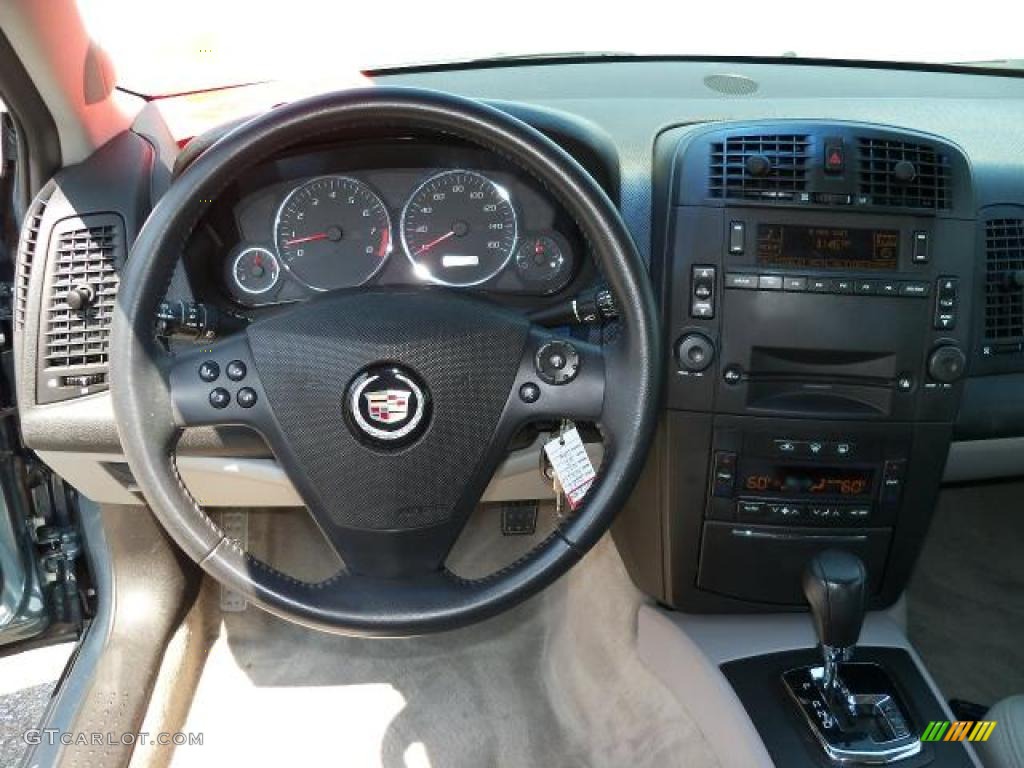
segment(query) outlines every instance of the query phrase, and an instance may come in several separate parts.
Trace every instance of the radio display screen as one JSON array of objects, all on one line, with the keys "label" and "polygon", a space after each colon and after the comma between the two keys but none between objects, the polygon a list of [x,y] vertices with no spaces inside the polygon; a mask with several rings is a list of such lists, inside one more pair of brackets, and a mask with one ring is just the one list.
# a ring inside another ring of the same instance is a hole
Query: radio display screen
[{"label": "radio display screen", "polygon": [[894,270],[898,268],[900,231],[892,229],[879,229],[809,226],[782,224],[757,224],[757,262],[761,265],[788,268],[852,270]]},{"label": "radio display screen", "polygon": [[858,499],[872,496],[874,470],[864,469],[771,465],[762,465],[743,471],[740,480],[740,488],[743,493],[799,497],[832,497]]}]

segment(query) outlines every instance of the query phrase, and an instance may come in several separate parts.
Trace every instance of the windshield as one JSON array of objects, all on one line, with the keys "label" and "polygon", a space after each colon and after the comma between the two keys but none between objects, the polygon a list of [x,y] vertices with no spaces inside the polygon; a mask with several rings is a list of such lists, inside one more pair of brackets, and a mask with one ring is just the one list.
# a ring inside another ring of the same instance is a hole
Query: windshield
[{"label": "windshield", "polygon": [[745,0],[697,3],[633,0],[619,4],[522,0],[496,4],[470,0],[442,3],[402,0],[352,3],[333,0],[291,0],[284,2],[241,0],[176,0],[157,11],[156,4],[137,0],[80,0],[79,7],[93,38],[112,55],[121,88],[148,95],[172,94],[265,80],[346,81],[366,69],[508,56],[570,53],[847,59],[938,64],[963,63],[1024,69],[1018,24],[997,22],[1013,4],[984,0],[950,6],[881,0],[860,0],[854,5],[833,6],[801,2]]}]

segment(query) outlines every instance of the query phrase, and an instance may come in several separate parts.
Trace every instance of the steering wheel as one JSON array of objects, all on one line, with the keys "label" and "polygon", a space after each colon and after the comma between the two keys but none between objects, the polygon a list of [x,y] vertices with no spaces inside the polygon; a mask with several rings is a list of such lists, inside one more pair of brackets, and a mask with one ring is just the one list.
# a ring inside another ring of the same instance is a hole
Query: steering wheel
[{"label": "steering wheel", "polygon": [[[213,144],[171,186],[141,229],[123,273],[113,323],[110,376],[114,410],[126,459],[151,509],[182,550],[218,581],[272,613],[310,627],[349,635],[402,636],[454,628],[497,614],[544,588],[571,567],[606,531],[639,475],[653,432],[661,372],[657,309],[641,260],[613,204],[580,165],[540,132],[501,111],[471,100],[420,89],[380,87],[323,95],[279,107],[246,122]],[[537,180],[573,216],[619,304],[622,330],[614,342],[603,346],[570,341],[579,361],[575,378],[552,384],[537,375],[538,355],[548,343],[567,342],[515,312],[468,293],[436,288],[384,290],[360,289],[327,293],[249,325],[244,331],[172,356],[157,338],[154,319],[187,240],[210,202],[252,165],[304,144],[371,135],[375,131],[451,136],[500,155]],[[605,443],[604,462],[580,509],[529,555],[485,579],[465,580],[444,569],[444,560],[516,432],[528,422],[564,418],[597,423]],[[260,432],[345,567],[319,584],[299,581],[252,557],[214,523],[182,482],[175,461],[176,441],[186,427],[230,424],[247,426]],[[199,367],[212,360],[221,370],[217,383],[204,380]],[[521,386],[535,384],[540,397],[522,397]],[[227,405],[212,392],[219,386],[230,390]]]}]

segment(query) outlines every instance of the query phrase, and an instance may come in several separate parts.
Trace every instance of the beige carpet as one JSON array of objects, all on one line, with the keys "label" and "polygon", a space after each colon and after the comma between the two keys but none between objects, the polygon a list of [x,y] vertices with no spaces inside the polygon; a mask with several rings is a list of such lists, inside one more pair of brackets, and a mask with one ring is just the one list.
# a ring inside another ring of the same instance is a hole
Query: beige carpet
[{"label": "beige carpet", "polygon": [[1017,482],[943,489],[927,541],[908,590],[908,634],[947,698],[960,698],[987,706],[1008,695],[1024,693],[1024,502],[1024,483]]},{"label": "beige carpet", "polygon": [[[628,578],[613,546],[607,538],[567,577],[541,595],[501,617],[464,630],[409,640],[365,640],[312,633],[253,609],[221,616],[220,635],[212,642],[184,730],[203,733],[203,745],[178,747],[173,762],[174,767],[241,765],[260,766],[309,765],[398,768],[515,768],[519,767],[568,768],[699,768],[718,765],[703,737],[666,689],[643,668],[635,651],[635,617],[641,597]],[[306,550],[292,530],[268,537],[260,533],[262,523],[249,521],[254,545],[298,564]],[[485,559],[476,545],[466,560],[477,567]],[[503,547],[500,537],[490,546]]]}]

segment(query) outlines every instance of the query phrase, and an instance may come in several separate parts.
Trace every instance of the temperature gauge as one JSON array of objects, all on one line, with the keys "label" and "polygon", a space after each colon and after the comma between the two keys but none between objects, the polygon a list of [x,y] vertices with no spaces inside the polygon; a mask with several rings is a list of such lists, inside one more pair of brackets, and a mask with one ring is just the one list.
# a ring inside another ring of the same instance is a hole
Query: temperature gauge
[{"label": "temperature gauge", "polygon": [[275,255],[269,250],[259,247],[251,247],[243,250],[235,258],[232,265],[231,277],[238,289],[247,294],[254,295],[262,295],[271,290],[278,282],[280,275],[280,265]]},{"label": "temperature gauge", "polygon": [[535,284],[543,283],[550,284],[552,288],[565,277],[569,266],[560,246],[554,238],[546,236],[527,237],[521,244],[516,253],[516,266],[521,277],[527,282]]}]

